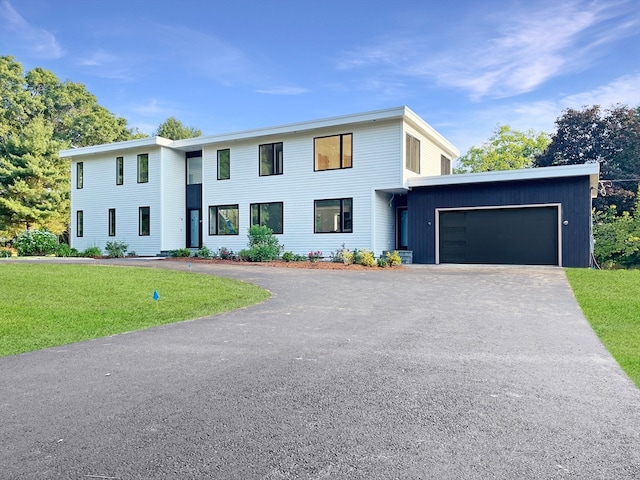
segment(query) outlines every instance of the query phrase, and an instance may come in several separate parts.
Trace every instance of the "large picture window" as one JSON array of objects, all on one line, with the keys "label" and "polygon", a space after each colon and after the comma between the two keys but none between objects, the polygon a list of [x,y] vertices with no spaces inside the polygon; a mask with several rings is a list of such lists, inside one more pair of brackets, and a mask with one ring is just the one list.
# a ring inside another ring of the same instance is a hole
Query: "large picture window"
[{"label": "large picture window", "polygon": [[82,189],[83,187],[83,162],[78,162],[76,165],[76,188],[78,189]]},{"label": "large picture window", "polygon": [[76,236],[79,237],[83,237],[83,211],[79,209],[76,213]]},{"label": "large picture window", "polygon": [[348,168],[352,168],[352,134],[343,134],[334,136],[314,138],[314,154],[315,162],[314,167],[315,171]]},{"label": "large picture window", "polygon": [[146,207],[139,207],[139,236],[150,236],[150,207]]},{"label": "large picture window", "polygon": [[238,205],[226,205],[222,206],[209,206],[209,235],[238,235],[239,231],[239,209]]},{"label": "large picture window", "polygon": [[116,209],[112,209],[114,208],[108,210],[108,235],[111,236],[115,236],[116,234]]},{"label": "large picture window", "polygon": [[316,200],[314,207],[315,222],[314,233],[350,233],[353,231],[352,226],[352,198],[345,198],[341,199]]},{"label": "large picture window", "polygon": [[251,225],[267,226],[272,230],[274,234],[283,234],[283,202],[274,202],[272,203],[259,203],[250,205],[251,219]]},{"label": "large picture window", "polygon": [[283,174],[283,142],[276,143],[264,144],[259,146],[259,176],[278,175]]},{"label": "large picture window", "polygon": [[407,133],[406,138],[406,153],[405,151],[406,159],[406,168],[416,173],[420,173],[420,141]]},{"label": "large picture window", "polygon": [[217,150],[217,180],[225,180],[230,179],[230,149],[226,149],[222,150]]},{"label": "large picture window", "polygon": [[137,166],[138,170],[137,181],[139,183],[147,183],[149,180],[149,173],[148,154],[139,154],[137,157]]},{"label": "large picture window", "polygon": [[123,157],[117,157],[116,160],[116,185],[123,185],[124,179],[124,161]]}]

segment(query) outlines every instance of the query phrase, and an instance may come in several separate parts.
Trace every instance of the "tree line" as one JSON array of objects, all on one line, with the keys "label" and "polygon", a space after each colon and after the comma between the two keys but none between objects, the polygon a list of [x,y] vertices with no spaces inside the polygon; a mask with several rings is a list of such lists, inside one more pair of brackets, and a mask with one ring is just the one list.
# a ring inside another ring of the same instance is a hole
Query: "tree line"
[{"label": "tree line", "polygon": [[[127,120],[114,114],[99,104],[95,96],[90,93],[83,84],[60,80],[51,72],[39,67],[24,73],[22,65],[11,56],[1,56],[0,64],[0,239],[11,239],[25,229],[42,228],[59,235],[67,231],[70,212],[70,163],[57,155],[60,150],[129,140],[149,136],[128,126]],[[174,117],[169,117],[153,134],[176,140],[200,136],[201,130],[185,126]]]},{"label": "tree line", "polygon": [[[103,108],[83,84],[60,80],[51,72],[38,67],[24,73],[22,65],[11,56],[1,56],[0,62],[0,240],[9,240],[25,229],[42,228],[59,235],[67,231],[70,214],[70,170],[68,161],[58,157],[59,150],[142,138],[148,135],[128,126],[127,120]],[[594,231],[596,238],[596,258],[611,265],[640,265],[640,217],[638,195],[640,180],[640,108],[620,105],[607,109],[594,105],[576,109],[567,109],[555,120],[556,131],[551,134],[530,130],[522,133],[506,125],[498,125],[485,143],[478,147],[471,147],[467,153],[459,158],[454,173],[464,173],[596,162],[600,164],[600,193],[594,201]],[[174,117],[169,117],[153,134],[175,140],[200,136],[201,130],[184,125]]]}]

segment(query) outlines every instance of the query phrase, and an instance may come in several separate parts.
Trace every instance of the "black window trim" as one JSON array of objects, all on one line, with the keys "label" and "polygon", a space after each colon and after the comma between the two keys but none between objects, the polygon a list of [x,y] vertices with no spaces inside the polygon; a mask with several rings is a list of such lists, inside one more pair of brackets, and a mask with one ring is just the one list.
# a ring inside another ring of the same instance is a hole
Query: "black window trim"
[{"label": "black window trim", "polygon": [[[151,234],[151,225],[150,206],[143,206],[139,207],[139,213],[138,217],[139,229],[138,236],[150,236]],[[143,209],[147,209],[148,215],[148,231],[147,233],[143,233],[142,228],[142,213]]]},{"label": "black window trim", "polygon": [[80,238],[83,237],[83,210],[77,210],[76,213],[76,237]]},{"label": "black window trim", "polygon": [[[338,198],[320,199],[314,200],[314,234],[336,234],[353,233],[353,197],[346,197],[342,198]],[[340,231],[334,231],[324,232],[316,230],[316,221],[315,223],[316,214],[317,202],[322,202],[325,201],[340,201]],[[351,211],[349,212],[351,215],[351,228],[349,231],[345,231],[344,226],[345,221],[344,212],[344,200],[351,200]]]},{"label": "black window trim", "polygon": [[[222,205],[211,205],[208,207],[209,221],[209,225],[208,236],[230,236],[239,235],[239,227],[236,232],[237,233],[221,234],[219,233],[218,218],[218,209],[223,208],[235,207],[238,212],[238,221],[239,219],[239,204],[226,204]],[[215,233],[211,233],[212,231],[211,213],[211,209],[216,209],[215,222]]]},{"label": "black window trim", "polygon": [[[323,171],[339,170],[353,168],[353,131],[348,133],[336,134],[317,137],[314,137],[314,149],[313,158],[314,168],[314,172]],[[316,139],[330,138],[332,137],[340,137],[340,167],[335,168],[319,169],[316,168]],[[351,165],[346,167],[343,165],[344,161],[344,147],[343,136],[351,135]]]},{"label": "black window trim", "polygon": [[116,209],[111,207],[108,211],[108,236],[112,237],[117,235],[116,234]]},{"label": "black window trim", "polygon": [[[284,145],[282,141],[280,142],[272,142],[259,145],[258,150],[258,162],[259,176],[264,176],[283,175],[284,165]],[[262,173],[262,163],[260,155],[262,147],[266,147],[267,146],[271,146],[273,150],[273,158],[271,167],[274,173]],[[282,163],[278,166],[280,166],[280,171],[277,171],[278,161],[275,149],[277,145],[281,145],[282,155]]]},{"label": "black window trim", "polygon": [[83,176],[84,178],[83,171],[83,162],[77,162],[76,167],[76,189],[83,189]]},{"label": "black window trim", "polygon": [[[148,153],[144,153],[142,154],[138,154],[137,157],[137,183],[149,183],[149,155]],[[141,162],[142,157],[146,157],[146,164],[147,168],[146,173],[146,178],[142,180],[141,179],[141,172],[140,168]]]},{"label": "black window trim", "polygon": [[[217,161],[217,180],[229,180],[231,177],[231,166],[230,161],[231,163],[230,152],[230,148],[225,148],[227,149],[219,149],[218,148],[216,157]],[[226,178],[221,178],[220,173],[220,152],[229,152],[229,176]]]},{"label": "black window trim", "polygon": [[124,183],[124,157],[120,156],[122,157],[116,157],[116,185],[123,185]]},{"label": "black window trim", "polygon": [[278,232],[273,230],[273,234],[278,235],[284,234],[284,202],[280,201],[281,202],[276,201],[274,202],[256,202],[250,204],[249,213],[249,225],[251,226],[255,225],[252,222],[252,214],[253,206],[258,205],[258,226],[262,225],[261,214],[260,205],[281,204],[282,227],[282,231]]}]

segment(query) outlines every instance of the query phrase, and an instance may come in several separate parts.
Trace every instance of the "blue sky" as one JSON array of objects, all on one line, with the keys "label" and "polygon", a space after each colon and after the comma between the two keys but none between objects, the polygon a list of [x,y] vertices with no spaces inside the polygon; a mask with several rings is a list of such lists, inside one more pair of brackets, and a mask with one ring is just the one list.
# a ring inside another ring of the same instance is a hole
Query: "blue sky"
[{"label": "blue sky", "polygon": [[498,124],[521,130],[554,131],[554,120],[568,107],[599,104],[607,108],[617,103],[640,106],[640,0],[482,0],[417,1],[351,0],[0,0],[0,55],[13,55],[27,70],[40,66],[55,73],[59,78],[85,84],[103,106],[129,121],[129,125],[149,134],[170,115],[187,125],[200,128],[204,134],[215,134],[407,105],[464,152],[471,146],[483,144]]}]

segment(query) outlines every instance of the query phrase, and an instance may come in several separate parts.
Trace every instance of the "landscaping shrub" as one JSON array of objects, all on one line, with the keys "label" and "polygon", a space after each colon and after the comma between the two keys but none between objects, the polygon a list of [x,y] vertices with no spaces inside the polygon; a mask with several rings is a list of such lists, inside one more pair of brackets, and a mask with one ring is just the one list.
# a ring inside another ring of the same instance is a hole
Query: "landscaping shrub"
[{"label": "landscaping shrub", "polygon": [[55,254],[58,246],[57,236],[45,230],[25,230],[18,235],[13,241],[13,245],[20,256],[34,256]]},{"label": "landscaping shrub", "polygon": [[331,255],[331,261],[338,263],[342,263],[345,265],[349,265],[354,263],[354,257],[352,252],[347,248],[346,248],[344,242],[341,248],[334,251]]},{"label": "landscaping shrub", "polygon": [[108,256],[114,258],[120,258],[124,257],[126,252],[128,248],[128,244],[123,242],[113,241],[108,241],[105,246],[105,250]]},{"label": "landscaping shrub", "polygon": [[214,256],[213,254],[207,246],[202,246],[195,254],[196,257],[205,258],[211,258]]},{"label": "landscaping shrub", "polygon": [[389,265],[388,261],[384,258],[378,258],[377,261],[377,266],[381,268],[385,268],[385,267],[389,266]]},{"label": "landscaping shrub", "polygon": [[402,261],[402,260],[397,250],[392,252],[387,252],[386,255],[386,260],[389,266],[396,266],[401,265]]},{"label": "landscaping shrub", "polygon": [[272,230],[265,226],[258,226],[254,225],[249,229],[248,234],[249,241],[248,246],[249,248],[240,252],[242,259],[254,262],[260,262],[274,260],[278,258],[281,250],[278,240],[273,234]]},{"label": "landscaping shrub", "polygon": [[233,259],[235,255],[233,251],[225,247],[220,247],[222,248],[219,248],[217,256],[221,259],[227,260],[228,259]]},{"label": "landscaping shrub", "polygon": [[362,249],[357,252],[357,258],[356,263],[364,266],[373,267],[377,265],[377,263],[374,254],[370,251],[366,249]]},{"label": "landscaping shrub", "polygon": [[310,261],[314,263],[318,262],[319,260],[323,258],[323,252],[321,251],[310,251],[307,256],[309,260]]},{"label": "landscaping shrub", "polygon": [[79,256],[79,252],[75,248],[71,248],[68,244],[64,243],[60,243],[57,248],[56,251],[56,256],[59,257],[75,257]]},{"label": "landscaping shrub", "polygon": [[173,250],[169,254],[173,257],[190,257],[191,255],[191,251],[187,248],[183,248],[179,249]]},{"label": "landscaping shrub", "polygon": [[0,258],[9,258],[12,256],[12,252],[9,248],[1,247],[0,248]]},{"label": "landscaping shrub", "polygon": [[102,252],[100,248],[96,246],[93,246],[88,248],[83,252],[82,252],[81,256],[86,257],[93,258],[97,258],[102,257]]},{"label": "landscaping shrub", "polygon": [[287,251],[282,254],[282,260],[286,262],[290,262],[294,261],[295,257],[295,255],[294,253],[290,251]]}]

